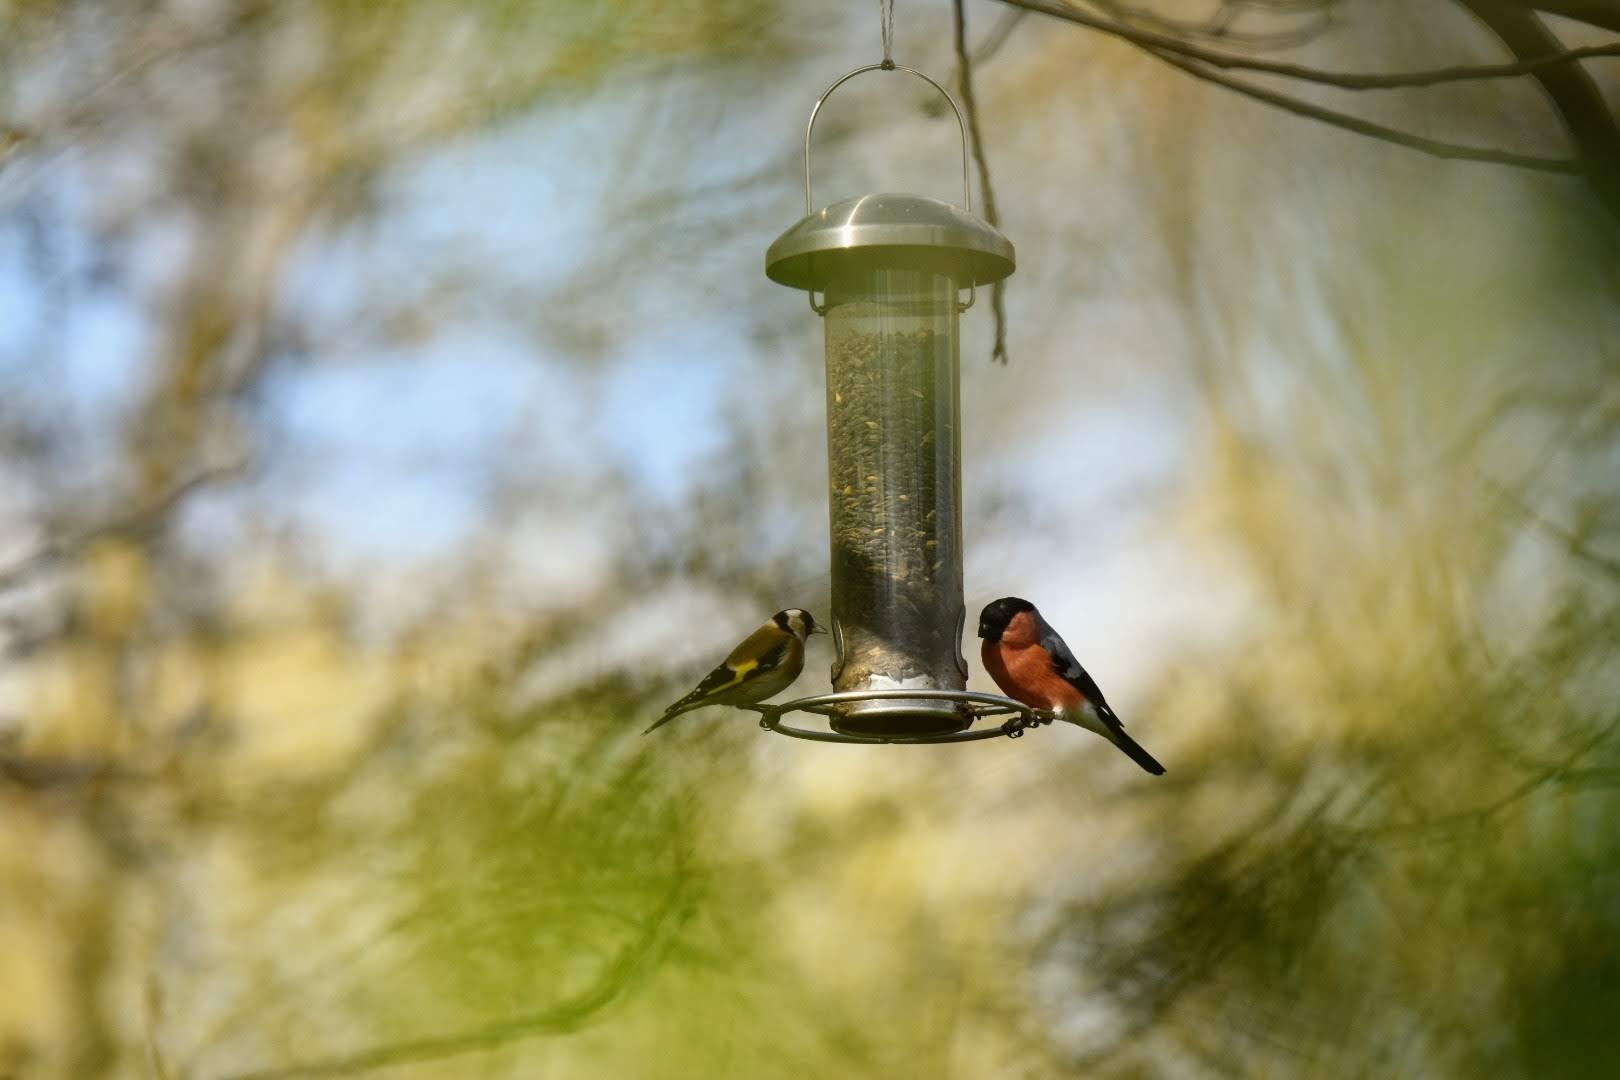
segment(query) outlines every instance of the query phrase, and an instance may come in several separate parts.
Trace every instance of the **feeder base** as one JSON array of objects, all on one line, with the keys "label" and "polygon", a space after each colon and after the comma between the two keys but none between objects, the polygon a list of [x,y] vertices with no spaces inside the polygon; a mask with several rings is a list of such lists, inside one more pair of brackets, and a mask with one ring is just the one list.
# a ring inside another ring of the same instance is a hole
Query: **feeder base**
[{"label": "feeder base", "polygon": [[928,736],[954,733],[966,729],[973,720],[972,712],[952,702],[933,700],[900,698],[872,700],[842,706],[828,717],[831,728],[841,734],[870,737],[897,736]]},{"label": "feeder base", "polygon": [[[1056,718],[1052,713],[1034,709],[1004,696],[964,690],[910,690],[881,689],[816,695],[779,704],[741,706],[760,713],[760,728],[795,739],[819,742],[873,745],[888,744],[934,744],[974,742],[1002,737],[1019,738],[1030,728],[1050,724]],[[1003,722],[990,727],[931,734],[858,734],[802,728],[782,723],[782,716],[802,712],[811,713],[831,719],[852,706],[879,701],[898,701],[910,704],[949,703],[963,710],[975,720],[1008,717]]]}]

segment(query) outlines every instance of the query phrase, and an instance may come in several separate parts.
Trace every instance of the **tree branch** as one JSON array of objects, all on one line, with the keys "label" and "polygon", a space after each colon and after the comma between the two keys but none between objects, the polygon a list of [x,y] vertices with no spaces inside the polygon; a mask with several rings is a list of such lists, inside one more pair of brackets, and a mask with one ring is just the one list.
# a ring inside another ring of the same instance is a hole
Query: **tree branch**
[{"label": "tree branch", "polygon": [[1620,33],[1620,5],[1608,0],[1534,0],[1525,7],[1564,17],[1596,27]]},{"label": "tree branch", "polygon": [[1181,38],[1220,41],[1247,49],[1270,50],[1296,47],[1312,41],[1332,26],[1333,20],[1328,6],[1314,6],[1300,9],[1290,14],[1309,14],[1317,16],[1301,26],[1265,33],[1252,33],[1233,29],[1240,5],[1223,4],[1210,19],[1204,22],[1195,22],[1171,18],[1151,10],[1108,0],[1091,0],[1094,4],[1122,23],[1152,28]]},{"label": "tree branch", "polygon": [[1548,785],[1560,782],[1594,750],[1607,741],[1620,726],[1619,715],[1581,742],[1567,757],[1533,774],[1511,789],[1488,803],[1427,819],[1397,822],[1359,829],[1344,830],[1349,836],[1367,836],[1422,832],[1480,825],[1510,806],[1528,797]]},{"label": "tree branch", "polygon": [[[999,228],[999,219],[978,114],[972,79],[972,64],[966,42],[966,27],[964,0],[953,0],[954,36],[960,91],[963,101],[974,160],[978,171],[985,218],[991,225]],[[995,328],[992,363],[1006,364],[1008,360],[1004,295],[1006,278],[994,282],[992,289],[992,306]]]},{"label": "tree branch", "polygon": [[1574,64],[1583,59],[1620,57],[1620,43],[1566,49],[1513,63],[1446,67],[1406,73],[1372,74],[1328,71],[1305,66],[1232,54],[1193,45],[1175,36],[1135,27],[1120,21],[1095,15],[1058,0],[1001,0],[1002,3],[1051,16],[1115,36],[1144,48],[1172,53],[1223,70],[1246,70],[1356,91],[1427,87],[1452,82],[1516,77]]},{"label": "tree branch", "polygon": [[[1562,66],[1534,71],[1535,78],[1549,98],[1585,162],[1591,186],[1613,216],[1620,221],[1620,131],[1598,87],[1587,72],[1578,66]],[[1540,59],[1563,52],[1562,43],[1530,8],[1501,0],[1457,0],[1497,36],[1520,61]]]},{"label": "tree branch", "polygon": [[1235,79],[1167,51],[1149,47],[1145,51],[1197,78],[1219,85],[1256,100],[1326,124],[1443,159],[1476,161],[1513,166],[1530,170],[1564,175],[1585,176],[1588,170],[1580,160],[1539,157],[1490,148],[1478,147],[1433,140],[1315,105]]},{"label": "tree branch", "polygon": [[1018,8],[1004,13],[1002,18],[987,36],[971,54],[971,59],[975,65],[986,63],[1004,46],[1014,30],[1031,12],[1027,9]]},{"label": "tree branch", "polygon": [[1493,492],[1526,520],[1550,537],[1562,543],[1566,552],[1577,560],[1604,573],[1615,581],[1620,582],[1620,559],[1595,550],[1580,536],[1550,520],[1527,502],[1515,491],[1508,486],[1487,478],[1487,483]]},{"label": "tree branch", "polygon": [[153,777],[148,773],[132,769],[120,762],[108,759],[31,757],[0,749],[0,781],[31,791],[56,790],[109,781],[150,781]]},{"label": "tree branch", "polygon": [[1234,8],[1252,8],[1285,15],[1294,15],[1319,11],[1332,7],[1341,0],[1227,0],[1225,7]]},{"label": "tree branch", "polygon": [[1620,766],[1612,767],[1595,766],[1590,768],[1565,770],[1558,778],[1559,782],[1567,786],[1578,787],[1611,787],[1620,786]]}]

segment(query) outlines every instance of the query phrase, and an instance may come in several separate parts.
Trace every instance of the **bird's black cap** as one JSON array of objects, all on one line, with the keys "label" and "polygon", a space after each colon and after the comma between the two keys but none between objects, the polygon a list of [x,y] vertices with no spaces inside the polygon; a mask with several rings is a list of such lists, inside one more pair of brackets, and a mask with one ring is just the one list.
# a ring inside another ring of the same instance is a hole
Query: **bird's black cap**
[{"label": "bird's black cap", "polygon": [[1035,610],[1034,605],[1020,597],[1003,597],[985,606],[981,613],[978,629],[978,636],[994,641],[999,639],[1012,619],[1018,614]]},{"label": "bird's black cap", "polygon": [[777,612],[772,619],[781,630],[793,633],[792,619],[796,617],[800,620],[805,635],[828,632],[817,622],[809,611],[799,608],[788,608]]}]

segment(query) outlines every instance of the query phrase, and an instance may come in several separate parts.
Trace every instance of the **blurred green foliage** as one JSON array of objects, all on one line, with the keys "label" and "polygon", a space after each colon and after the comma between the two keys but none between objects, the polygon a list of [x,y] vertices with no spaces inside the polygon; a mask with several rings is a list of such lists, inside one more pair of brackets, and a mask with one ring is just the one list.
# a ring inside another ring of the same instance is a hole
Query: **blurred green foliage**
[{"label": "blurred green foliage", "polygon": [[[1581,198],[1495,174],[1403,172],[1376,154],[1318,164],[1319,145],[1073,33],[1015,36],[1025,50],[979,93],[1012,161],[1052,153],[1063,89],[1106,78],[1128,127],[1107,174],[1076,219],[1061,182],[1004,201],[1030,237],[1018,364],[970,387],[968,409],[998,463],[1015,467],[1043,420],[1132,407],[1124,368],[1151,347],[1074,349],[1070,313],[1101,327],[1139,305],[1188,341],[1183,364],[1159,362],[1186,447],[1142,534],[1210,558],[1231,590],[1195,598],[1230,615],[1216,636],[1150,642],[1152,681],[1130,722],[1171,770],[1151,784],[1081,737],[1047,730],[970,749],[803,747],[761,737],[749,716],[697,713],[642,741],[647,716],[691,683],[688,662],[635,648],[730,634],[694,605],[718,594],[739,611],[816,600],[823,520],[816,373],[759,374],[685,503],[639,498],[600,445],[535,477],[499,462],[464,482],[490,488],[497,509],[441,576],[376,564],[334,576],[253,485],[300,446],[267,405],[274,381],[342,367],[353,358],[289,312],[300,257],[390,226],[389,172],[547,106],[584,109],[639,80],[661,104],[637,119],[682,141],[713,128],[720,110],[692,86],[718,69],[728,101],[828,42],[805,26],[821,12],[755,3],[399,3],[11,4],[0,51],[0,217],[48,324],[0,363],[0,1077],[440,1077],[1609,1076],[1620,1057],[1620,744],[1616,744],[1620,572],[1613,226]],[[768,180],[794,212],[793,156],[731,178],[679,174],[641,127],[638,166],[621,169],[639,215],[542,307],[534,352],[579,340],[557,367],[607,365],[644,283],[673,288],[661,231],[734,179],[740,205]],[[93,316],[107,290],[144,313],[121,411],[77,414],[70,380],[42,376],[54,327]],[[969,489],[974,531],[1026,539],[1059,527],[1064,562],[1022,570],[1039,586],[1079,573],[1085,535],[1124,527],[1064,517],[1065,498]],[[554,595],[509,597],[524,544],[565,546],[577,521],[585,539]],[[433,338],[442,295],[384,310],[379,283],[341,317]],[[479,280],[444,282],[431,234],[406,274],[479,296]],[[915,148],[881,129],[874,147],[846,129],[840,151],[863,161]],[[755,327],[758,351],[798,351],[771,311]],[[1165,277],[1164,294],[1134,296],[1136,259]],[[1169,605],[1183,584],[1159,580],[1132,602]],[[198,504],[240,525],[210,534]],[[1350,175],[1320,199],[1290,190]]]}]

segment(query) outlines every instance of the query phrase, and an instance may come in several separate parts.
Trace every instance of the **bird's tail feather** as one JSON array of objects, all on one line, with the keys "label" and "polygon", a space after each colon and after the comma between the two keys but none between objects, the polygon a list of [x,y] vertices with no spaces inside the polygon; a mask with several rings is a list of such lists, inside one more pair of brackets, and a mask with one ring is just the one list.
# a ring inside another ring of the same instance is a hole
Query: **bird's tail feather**
[{"label": "bird's tail feather", "polygon": [[1154,775],[1162,775],[1167,771],[1158,761],[1124,731],[1123,725],[1116,719],[1110,717],[1105,720],[1108,730],[1108,738],[1137,764],[1147,772]]},{"label": "bird's tail feather", "polygon": [[643,731],[643,735],[648,734],[686,712],[698,707],[698,703],[688,698],[684,698],[668,708],[660,718]]}]

